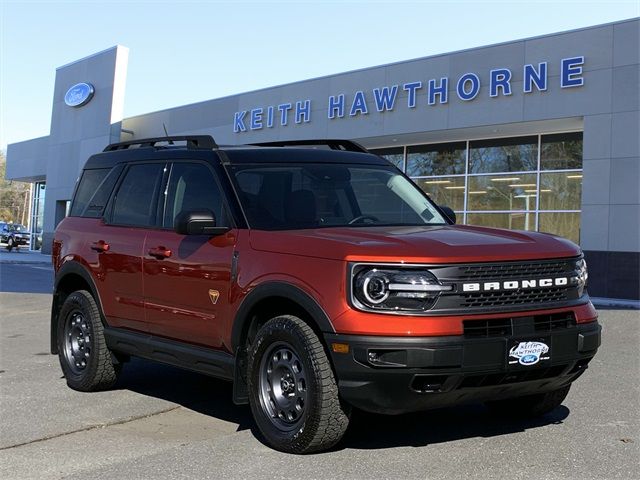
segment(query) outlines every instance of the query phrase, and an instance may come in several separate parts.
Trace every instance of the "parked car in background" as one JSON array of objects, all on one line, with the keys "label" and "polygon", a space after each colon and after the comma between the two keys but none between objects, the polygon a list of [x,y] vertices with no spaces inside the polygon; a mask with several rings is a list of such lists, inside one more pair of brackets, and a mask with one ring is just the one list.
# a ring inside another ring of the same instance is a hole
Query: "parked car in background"
[{"label": "parked car in background", "polygon": [[25,246],[29,244],[30,235],[27,227],[25,225],[0,222],[0,244],[4,245],[8,251],[12,251],[14,248],[18,250],[20,246]]}]

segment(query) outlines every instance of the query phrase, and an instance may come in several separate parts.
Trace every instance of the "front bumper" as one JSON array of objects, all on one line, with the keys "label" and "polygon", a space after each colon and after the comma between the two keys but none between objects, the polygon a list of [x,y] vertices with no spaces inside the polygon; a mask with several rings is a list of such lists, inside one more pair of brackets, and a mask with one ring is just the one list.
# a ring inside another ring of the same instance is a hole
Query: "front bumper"
[{"label": "front bumper", "polygon": [[[600,346],[601,338],[601,327],[597,321],[585,324],[579,324],[553,331],[535,332],[524,318],[508,336],[488,336],[481,338],[469,338],[464,335],[437,337],[390,337],[325,334],[325,340],[332,357],[341,397],[350,404],[365,411],[389,414],[397,414],[460,404],[502,399],[555,390],[574,381],[582,374]],[[549,347],[548,358],[533,365],[522,365],[508,355],[510,347],[526,341],[543,341]],[[335,353],[332,347],[334,343],[349,344],[349,353]]]}]

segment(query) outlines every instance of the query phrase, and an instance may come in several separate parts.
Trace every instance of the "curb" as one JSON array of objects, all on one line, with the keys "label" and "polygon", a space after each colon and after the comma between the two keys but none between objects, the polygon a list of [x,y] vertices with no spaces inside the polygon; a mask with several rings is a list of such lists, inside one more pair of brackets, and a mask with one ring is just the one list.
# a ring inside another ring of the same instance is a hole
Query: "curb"
[{"label": "curb", "polygon": [[19,260],[0,260],[0,265],[7,264],[12,264],[43,265],[52,265],[50,261],[39,261]]},{"label": "curb", "polygon": [[617,299],[611,298],[594,297],[590,297],[591,302],[597,307],[604,308],[608,307],[628,309],[635,310],[640,310],[640,300]]}]

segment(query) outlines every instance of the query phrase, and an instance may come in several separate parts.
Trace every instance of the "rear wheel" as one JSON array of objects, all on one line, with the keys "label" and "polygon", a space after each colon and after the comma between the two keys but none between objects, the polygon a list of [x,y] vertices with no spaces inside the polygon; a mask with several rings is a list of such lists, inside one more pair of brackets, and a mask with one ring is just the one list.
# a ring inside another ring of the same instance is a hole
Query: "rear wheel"
[{"label": "rear wheel", "polygon": [[14,240],[13,238],[9,238],[7,242],[7,247],[6,247],[9,252],[11,252],[14,247]]},{"label": "rear wheel", "polygon": [[307,324],[297,317],[285,315],[270,320],[260,329],[250,350],[248,373],[250,407],[257,425],[269,445],[281,451],[292,453],[308,453],[328,449],[337,443],[345,433],[349,422],[349,409],[341,404],[336,383],[329,360],[317,335]]},{"label": "rear wheel", "polygon": [[486,405],[493,413],[501,415],[529,417],[535,417],[543,415],[550,412],[562,404],[568,394],[570,389],[570,384],[559,389],[550,392],[519,397],[503,400],[487,402]]},{"label": "rear wheel", "polygon": [[107,389],[113,386],[116,381],[121,365],[115,365],[110,351],[106,345],[101,318],[97,304],[91,294],[83,289],[70,294],[62,305],[58,319],[57,339],[60,363],[69,388],[81,391],[95,391]]}]

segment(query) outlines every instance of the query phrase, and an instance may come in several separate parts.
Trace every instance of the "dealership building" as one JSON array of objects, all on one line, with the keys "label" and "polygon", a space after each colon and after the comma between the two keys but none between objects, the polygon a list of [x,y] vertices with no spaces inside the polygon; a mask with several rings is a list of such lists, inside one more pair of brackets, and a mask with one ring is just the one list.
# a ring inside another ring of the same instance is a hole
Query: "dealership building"
[{"label": "dealership building", "polygon": [[33,183],[31,217],[32,247],[49,253],[54,229],[67,212],[76,179],[87,158],[110,143],[164,135],[164,125],[172,135],[210,134],[219,145],[324,138],[346,138],[355,140],[397,165],[439,204],[452,207],[459,223],[555,233],[573,240],[583,248],[590,268],[590,294],[597,297],[640,300],[640,84],[639,44],[640,18],[369,68],[259,90],[123,119],[128,50],[120,45],[56,69],[50,135],[7,146],[7,178]]}]

